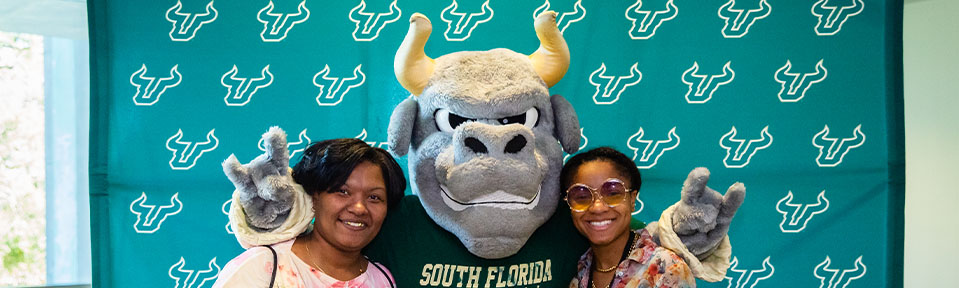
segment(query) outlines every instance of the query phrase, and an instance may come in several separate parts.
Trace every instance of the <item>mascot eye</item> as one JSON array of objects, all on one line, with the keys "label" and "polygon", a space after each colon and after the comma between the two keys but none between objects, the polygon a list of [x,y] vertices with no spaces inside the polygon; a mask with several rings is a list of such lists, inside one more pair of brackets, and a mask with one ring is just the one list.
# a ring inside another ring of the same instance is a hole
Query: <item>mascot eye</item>
[{"label": "mascot eye", "polygon": [[464,117],[451,113],[446,109],[438,109],[434,115],[437,127],[440,131],[452,133],[455,128],[464,123],[470,121],[476,121],[476,119],[468,118]]},{"label": "mascot eye", "polygon": [[535,108],[531,108],[523,114],[497,119],[497,122],[502,125],[515,124],[520,124],[525,126],[531,129],[538,124],[538,110]]}]

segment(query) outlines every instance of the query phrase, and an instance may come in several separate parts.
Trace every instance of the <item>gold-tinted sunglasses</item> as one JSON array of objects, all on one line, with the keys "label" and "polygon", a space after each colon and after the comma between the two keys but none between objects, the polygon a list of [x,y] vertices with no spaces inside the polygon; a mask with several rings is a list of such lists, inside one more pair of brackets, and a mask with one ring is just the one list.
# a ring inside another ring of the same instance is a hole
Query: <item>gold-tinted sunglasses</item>
[{"label": "gold-tinted sunglasses", "polygon": [[600,188],[594,188],[582,183],[577,183],[570,186],[566,191],[566,197],[564,198],[572,210],[578,212],[584,212],[592,205],[597,197],[605,203],[608,207],[612,208],[625,202],[629,197],[631,190],[627,188],[623,181],[615,178],[610,178],[605,181]]}]

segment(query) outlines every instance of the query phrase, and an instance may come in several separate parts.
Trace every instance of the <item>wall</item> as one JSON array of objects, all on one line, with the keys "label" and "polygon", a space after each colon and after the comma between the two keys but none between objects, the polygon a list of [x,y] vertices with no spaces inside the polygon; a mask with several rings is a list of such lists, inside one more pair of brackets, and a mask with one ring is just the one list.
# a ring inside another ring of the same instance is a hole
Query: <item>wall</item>
[{"label": "wall", "polygon": [[959,138],[959,99],[955,94],[959,87],[959,53],[954,52],[959,48],[959,22],[955,18],[959,13],[959,2],[952,0],[928,0],[924,1],[907,1],[904,10],[904,105],[906,158],[905,252],[904,287],[955,287],[955,277],[945,276],[954,273],[953,259],[959,258],[959,230],[953,221],[956,217],[946,212],[954,208],[953,204],[959,203],[959,194],[949,179],[955,179],[959,154],[956,149]]}]

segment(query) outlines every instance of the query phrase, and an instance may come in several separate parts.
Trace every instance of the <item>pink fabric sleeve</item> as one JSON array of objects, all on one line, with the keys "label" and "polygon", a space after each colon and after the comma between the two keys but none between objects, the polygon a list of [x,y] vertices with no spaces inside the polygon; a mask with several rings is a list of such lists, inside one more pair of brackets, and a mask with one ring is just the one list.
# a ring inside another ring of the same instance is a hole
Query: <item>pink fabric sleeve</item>
[{"label": "pink fabric sleeve", "polygon": [[257,288],[268,287],[273,269],[273,255],[268,248],[256,247],[247,250],[230,261],[224,267],[220,272],[216,281],[213,285],[213,288],[229,287],[230,288]]}]

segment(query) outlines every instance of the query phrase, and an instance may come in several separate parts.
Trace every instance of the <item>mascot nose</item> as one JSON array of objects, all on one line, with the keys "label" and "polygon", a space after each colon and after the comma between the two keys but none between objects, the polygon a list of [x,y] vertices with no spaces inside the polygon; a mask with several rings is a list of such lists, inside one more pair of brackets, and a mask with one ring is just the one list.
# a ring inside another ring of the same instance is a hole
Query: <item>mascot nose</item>
[{"label": "mascot nose", "polygon": [[532,149],[527,149],[528,144],[533,138],[532,130],[522,125],[515,124],[502,126],[472,122],[461,125],[454,134],[453,144],[455,151],[455,162],[459,164],[481,155],[497,158],[524,158],[525,154],[533,155]]},{"label": "mascot nose", "polygon": [[473,153],[482,154],[488,153],[488,150],[485,145],[481,141],[474,137],[467,137],[464,141],[464,145],[470,149]]},{"label": "mascot nose", "polygon": [[526,138],[520,135],[516,135],[505,145],[504,152],[508,153],[512,153],[514,154],[519,152],[525,147],[527,142]]},{"label": "mascot nose", "polygon": [[[526,145],[527,141],[525,137],[521,135],[516,135],[508,142],[507,142],[503,150],[504,153],[514,154],[520,152]],[[468,148],[474,153],[479,154],[483,154],[488,153],[488,149],[484,143],[478,139],[474,137],[467,137],[464,141],[464,145]]]}]

